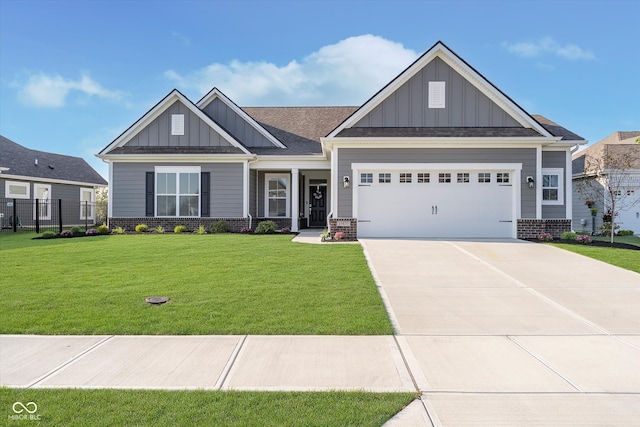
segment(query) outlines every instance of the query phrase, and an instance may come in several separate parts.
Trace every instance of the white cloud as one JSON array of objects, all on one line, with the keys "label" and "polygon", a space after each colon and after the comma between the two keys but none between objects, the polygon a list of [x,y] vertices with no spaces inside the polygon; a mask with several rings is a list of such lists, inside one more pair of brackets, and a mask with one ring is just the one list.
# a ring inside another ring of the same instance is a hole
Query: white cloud
[{"label": "white cloud", "polygon": [[171,70],[165,71],[165,77],[175,82],[179,89],[197,90],[199,95],[203,95],[215,86],[237,103],[244,106],[277,105],[359,105],[402,71],[417,58],[417,53],[399,44],[374,35],[363,35],[349,38],[332,45],[325,46],[298,61],[293,58],[288,64],[281,66],[267,62],[243,62],[235,60],[227,64],[214,63],[203,68],[183,74]]},{"label": "white cloud", "polygon": [[554,55],[569,60],[594,60],[595,56],[592,51],[580,47],[574,44],[568,44],[562,45],[550,37],[546,37],[534,42],[523,42],[511,43],[505,42],[502,44],[508,51],[524,57],[539,57],[548,54]]},{"label": "white cloud", "polygon": [[72,91],[76,91],[88,96],[96,96],[102,98],[116,101],[121,99],[125,96],[122,92],[109,90],[105,88],[85,74],[81,75],[80,79],[76,80],[66,79],[58,74],[54,74],[48,75],[42,72],[29,75],[25,82],[16,83],[13,85],[19,87],[18,98],[23,104],[36,107],[42,107],[55,108],[64,106],[69,95]]}]

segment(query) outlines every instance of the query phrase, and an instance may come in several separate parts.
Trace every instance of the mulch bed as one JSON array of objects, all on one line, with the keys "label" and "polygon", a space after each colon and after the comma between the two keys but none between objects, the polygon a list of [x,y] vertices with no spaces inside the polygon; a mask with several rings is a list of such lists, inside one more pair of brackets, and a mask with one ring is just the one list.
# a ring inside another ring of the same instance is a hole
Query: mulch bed
[{"label": "mulch bed", "polygon": [[547,242],[542,240],[536,239],[526,239],[526,240],[539,243],[558,243],[578,245],[585,246],[592,246],[614,248],[634,250],[640,250],[640,246],[624,243],[620,243],[616,242],[612,243],[603,241],[593,240],[592,243],[588,244],[581,243],[574,240],[555,239],[551,242]]}]

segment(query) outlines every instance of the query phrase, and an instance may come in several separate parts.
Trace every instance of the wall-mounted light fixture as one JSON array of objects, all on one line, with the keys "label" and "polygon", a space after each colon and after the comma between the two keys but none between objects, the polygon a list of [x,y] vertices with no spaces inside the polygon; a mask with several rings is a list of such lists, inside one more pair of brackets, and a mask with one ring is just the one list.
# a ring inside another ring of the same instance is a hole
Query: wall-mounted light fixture
[{"label": "wall-mounted light fixture", "polygon": [[535,182],[533,177],[532,176],[528,176],[527,175],[526,180],[528,184],[529,188],[534,188],[534,184]]},{"label": "wall-mounted light fixture", "polygon": [[343,179],[343,187],[345,188],[349,188],[350,186],[350,180],[349,176],[344,176]]}]

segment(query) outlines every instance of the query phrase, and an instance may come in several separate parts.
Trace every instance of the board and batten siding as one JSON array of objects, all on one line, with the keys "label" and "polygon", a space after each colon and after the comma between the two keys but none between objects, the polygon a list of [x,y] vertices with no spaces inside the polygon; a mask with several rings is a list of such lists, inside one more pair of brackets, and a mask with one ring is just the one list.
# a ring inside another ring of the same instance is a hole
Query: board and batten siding
[{"label": "board and batten siding", "polygon": [[542,205],[542,219],[561,218],[566,218],[566,204],[572,202],[566,193],[566,189],[567,179],[571,179],[570,175],[568,178],[565,168],[566,168],[566,159],[567,153],[564,151],[542,151],[542,168],[563,168],[563,185],[564,203],[561,205]]},{"label": "board and batten siding", "polygon": [[147,163],[117,163],[113,163],[112,201],[113,217],[126,218],[145,217],[145,173],[154,171],[155,166],[201,166],[201,172],[210,172],[211,176],[210,197],[210,217],[226,217],[230,218],[243,217],[243,164],[239,163],[189,164],[179,165],[172,163],[153,164]]},{"label": "board and batten siding", "polygon": [[[129,140],[124,146],[164,147],[221,147],[230,146],[232,145],[180,101],[175,101],[170,107]],[[174,114],[184,114],[184,135],[171,135],[171,116]]]},{"label": "board and batten siding", "polygon": [[244,119],[218,98],[216,98],[203,109],[204,113],[222,126],[226,130],[244,145],[248,147],[268,147],[273,146],[273,143],[251,125]]},{"label": "board and batten siding", "polygon": [[[358,182],[358,177],[352,177],[352,163],[467,163],[471,164],[486,163],[522,163],[521,177],[536,176],[536,150],[531,148],[482,149],[414,148],[398,148],[362,149],[340,148],[338,152],[338,177],[350,176],[355,186]],[[527,184],[521,181],[521,218],[536,218],[535,189],[529,189]],[[338,185],[338,209],[337,216],[341,218],[349,218],[353,216],[352,191],[353,186],[346,189]]]},{"label": "board and batten siding", "polygon": [[[523,127],[519,123],[440,58],[436,58],[421,70],[362,119],[353,127]],[[445,81],[445,108],[428,108],[429,86],[430,81]]]}]

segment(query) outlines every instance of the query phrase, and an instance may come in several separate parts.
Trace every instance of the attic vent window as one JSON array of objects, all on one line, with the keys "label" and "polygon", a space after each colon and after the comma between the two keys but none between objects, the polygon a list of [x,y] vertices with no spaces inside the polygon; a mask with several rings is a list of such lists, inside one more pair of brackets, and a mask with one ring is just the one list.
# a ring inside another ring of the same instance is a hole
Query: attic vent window
[{"label": "attic vent window", "polygon": [[428,108],[445,108],[445,81],[430,81],[428,87],[429,92],[428,101]]},{"label": "attic vent window", "polygon": [[170,117],[172,118],[171,123],[171,135],[184,135],[184,114],[174,114]]}]

